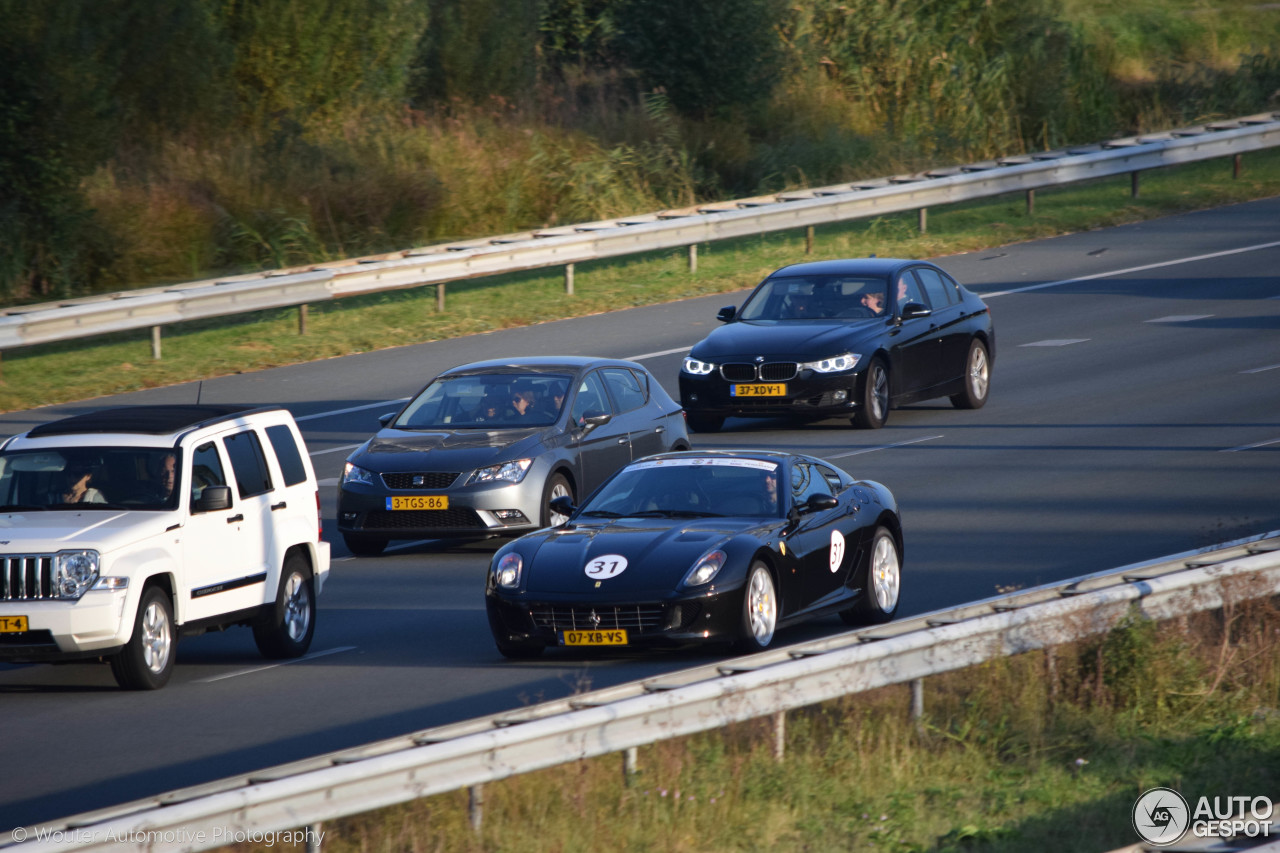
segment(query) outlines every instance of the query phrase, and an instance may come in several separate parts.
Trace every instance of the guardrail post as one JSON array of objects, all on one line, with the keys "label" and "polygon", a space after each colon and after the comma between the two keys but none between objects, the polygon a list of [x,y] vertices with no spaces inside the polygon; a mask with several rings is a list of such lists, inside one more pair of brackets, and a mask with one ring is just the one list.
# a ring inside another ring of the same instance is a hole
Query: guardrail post
[{"label": "guardrail post", "polygon": [[151,347],[153,360],[161,360],[161,326],[151,326]]},{"label": "guardrail post", "polygon": [[806,230],[805,247],[805,254],[808,255],[813,253],[815,230],[814,226],[808,226]]},{"label": "guardrail post", "polygon": [[1046,646],[1044,651],[1045,655],[1046,676],[1049,686],[1049,701],[1051,705],[1056,703],[1058,695],[1058,681],[1056,669],[1056,663],[1055,648],[1052,646]]},{"label": "guardrail post", "polygon": [[298,306],[298,324],[299,334],[303,336],[307,335],[308,331],[307,327],[308,315],[308,305],[304,303]]},{"label": "guardrail post", "polygon": [[623,752],[623,776],[624,786],[630,787],[634,782],[634,778],[639,772],[637,767],[638,757],[638,747],[630,747]]},{"label": "guardrail post", "polygon": [[445,310],[445,298],[446,300],[445,285],[444,281],[436,285],[436,311],[442,314]]},{"label": "guardrail post", "polygon": [[1233,179],[1237,179],[1239,178],[1242,166],[1242,154],[1237,153],[1233,157]]},{"label": "guardrail post", "polygon": [[688,256],[689,272],[692,274],[697,272],[697,267],[698,255],[697,244],[691,244],[688,248]]},{"label": "guardrail post", "polygon": [[320,853],[322,846],[323,831],[321,823],[317,822],[308,826],[306,834],[306,853]]},{"label": "guardrail post", "polygon": [[565,267],[564,277],[565,287],[565,293],[570,296],[574,295],[574,264],[567,264]]},{"label": "guardrail post", "polygon": [[785,731],[786,725],[785,721],[786,711],[778,711],[773,716],[774,740],[774,756],[777,761],[783,761],[785,754]]},{"label": "guardrail post", "polygon": [[1035,189],[1026,190],[1026,212],[1028,216],[1033,216],[1035,209]]},{"label": "guardrail post", "polygon": [[1139,194],[1139,171],[1134,171],[1130,173],[1131,183],[1131,198],[1138,198]]},{"label": "guardrail post", "polygon": [[480,832],[482,825],[484,796],[482,784],[479,784],[468,787],[468,806],[470,825],[473,831]]},{"label": "guardrail post", "polygon": [[927,208],[920,208],[918,211],[918,229],[921,234],[927,233]]},{"label": "guardrail post", "polygon": [[911,718],[915,724],[918,731],[923,731],[924,704],[923,689],[923,679],[918,678],[911,681]]}]

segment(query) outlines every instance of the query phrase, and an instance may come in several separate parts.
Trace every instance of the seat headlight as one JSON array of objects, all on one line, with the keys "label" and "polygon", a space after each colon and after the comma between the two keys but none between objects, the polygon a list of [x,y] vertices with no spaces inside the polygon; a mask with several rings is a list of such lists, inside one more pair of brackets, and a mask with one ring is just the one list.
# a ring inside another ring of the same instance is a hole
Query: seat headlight
[{"label": "seat headlight", "polygon": [[683,368],[684,372],[694,375],[709,375],[715,368],[715,364],[701,361],[691,357],[686,357],[683,362]]},{"label": "seat headlight", "polygon": [[54,555],[53,588],[52,593],[55,598],[70,599],[78,599],[95,583],[99,576],[100,556],[96,550],[62,551]]},{"label": "seat headlight", "polygon": [[487,467],[474,471],[468,479],[467,483],[505,482],[518,483],[522,481],[530,468],[533,460],[526,458]]},{"label": "seat headlight", "polygon": [[349,462],[345,463],[341,484],[361,484],[370,486],[374,486],[374,477],[373,473]]},{"label": "seat headlight", "polygon": [[727,560],[727,555],[721,550],[714,550],[705,554],[696,561],[683,580],[682,585],[688,587],[698,586],[708,583],[716,576]]},{"label": "seat headlight", "polygon": [[512,588],[519,586],[522,569],[522,559],[518,553],[508,553],[499,560],[494,570],[495,581],[499,587]]},{"label": "seat headlight", "polygon": [[801,368],[807,368],[819,373],[831,373],[852,370],[857,366],[860,360],[860,354],[845,353],[835,356],[801,364]]}]

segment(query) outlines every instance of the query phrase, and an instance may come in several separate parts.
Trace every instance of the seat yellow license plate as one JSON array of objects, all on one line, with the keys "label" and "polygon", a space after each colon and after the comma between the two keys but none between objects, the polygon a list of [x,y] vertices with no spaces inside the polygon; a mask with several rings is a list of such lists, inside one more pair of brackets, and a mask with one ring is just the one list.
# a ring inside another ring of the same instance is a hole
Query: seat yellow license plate
[{"label": "seat yellow license plate", "polygon": [[562,632],[562,641],[565,646],[592,646],[627,645],[627,630],[617,629],[619,630],[591,631],[567,630]]},{"label": "seat yellow license plate", "polygon": [[391,510],[443,510],[448,509],[448,496],[403,496],[387,497],[386,502],[386,509]]},{"label": "seat yellow license plate", "polygon": [[732,386],[731,392],[732,396],[749,397],[758,397],[762,396],[773,397],[786,396],[786,383],[774,383],[772,384],[739,384]]},{"label": "seat yellow license plate", "polygon": [[22,633],[29,631],[28,617],[24,615],[20,616],[0,616],[0,633]]}]

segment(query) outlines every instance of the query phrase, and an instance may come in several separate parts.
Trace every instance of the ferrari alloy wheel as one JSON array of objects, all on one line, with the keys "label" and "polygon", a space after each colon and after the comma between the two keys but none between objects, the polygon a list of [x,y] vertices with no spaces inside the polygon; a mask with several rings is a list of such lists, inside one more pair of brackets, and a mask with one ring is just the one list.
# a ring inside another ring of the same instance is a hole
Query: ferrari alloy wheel
[{"label": "ferrari alloy wheel", "polygon": [[851,421],[855,426],[866,429],[877,429],[883,427],[887,419],[890,405],[889,382],[888,370],[883,360],[877,357],[873,359],[866,372],[862,392],[861,406]]},{"label": "ferrari alloy wheel", "polygon": [[748,653],[761,651],[769,646],[773,638],[777,623],[778,611],[778,601],[772,576],[767,566],[760,562],[754,562],[751,567],[744,594],[742,634],[739,645]]},{"label": "ferrari alloy wheel", "polygon": [[892,533],[884,527],[877,527],[868,559],[864,585],[862,593],[854,607],[840,614],[847,624],[883,623],[892,619],[898,607],[901,585],[901,561],[896,541]]},{"label": "ferrari alloy wheel", "polygon": [[988,397],[990,381],[990,364],[986,347],[980,340],[974,339],[971,343],[965,362],[963,380],[964,384],[962,392],[949,397],[954,407],[962,409],[977,409],[984,405]]}]

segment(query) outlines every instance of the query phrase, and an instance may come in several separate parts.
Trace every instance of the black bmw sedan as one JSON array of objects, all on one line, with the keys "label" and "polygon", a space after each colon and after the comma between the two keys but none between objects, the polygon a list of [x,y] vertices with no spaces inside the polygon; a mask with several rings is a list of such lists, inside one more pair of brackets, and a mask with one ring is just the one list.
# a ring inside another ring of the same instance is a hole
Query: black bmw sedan
[{"label": "black bmw sedan", "polygon": [[995,351],[995,332],[987,304],[937,266],[925,261],[867,258],[815,262],[786,266],[767,277],[740,307],[723,307],[717,318],[725,323],[692,348],[679,375],[681,401],[693,431],[713,432],[721,428],[726,417],[850,417],[856,427],[882,428],[893,406],[945,396],[958,408],[977,409],[986,403]]}]

